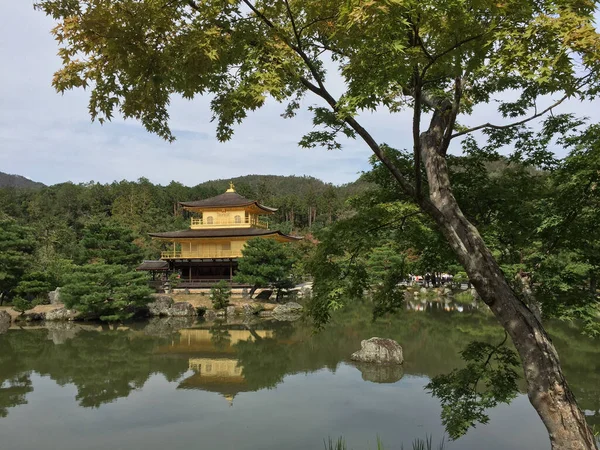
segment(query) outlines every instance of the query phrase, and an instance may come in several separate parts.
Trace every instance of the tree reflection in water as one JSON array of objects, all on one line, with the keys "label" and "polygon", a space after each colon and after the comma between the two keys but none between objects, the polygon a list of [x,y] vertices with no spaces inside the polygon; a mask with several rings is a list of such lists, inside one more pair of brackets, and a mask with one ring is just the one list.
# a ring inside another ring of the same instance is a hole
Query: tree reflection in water
[{"label": "tree reflection in water", "polygon": [[[403,345],[405,364],[400,368],[375,369],[356,365],[364,380],[379,383],[393,383],[408,375],[434,376],[462,366],[459,352],[471,340],[495,342],[504,335],[492,317],[477,311],[448,313],[435,308],[426,314],[408,311],[373,323],[367,307],[342,312],[324,331],[317,333],[308,325],[300,323],[257,322],[253,325],[200,322],[192,325],[189,321],[156,321],[115,329],[93,325],[66,324],[62,327],[12,330],[0,337],[0,417],[7,416],[10,408],[26,403],[27,395],[35,388],[30,379],[31,372],[49,377],[59,385],[72,384],[77,388],[76,400],[81,407],[98,407],[129,395],[132,391],[142,388],[152,374],[161,374],[176,387],[217,392],[232,401],[237,393],[276,387],[287,375],[327,369],[334,373],[341,364],[349,364],[349,355],[360,347],[360,340],[374,336],[390,337]],[[582,337],[575,328],[562,324],[553,324],[551,329],[565,372],[582,408],[587,411],[590,423],[600,425],[600,348],[595,340]]]}]

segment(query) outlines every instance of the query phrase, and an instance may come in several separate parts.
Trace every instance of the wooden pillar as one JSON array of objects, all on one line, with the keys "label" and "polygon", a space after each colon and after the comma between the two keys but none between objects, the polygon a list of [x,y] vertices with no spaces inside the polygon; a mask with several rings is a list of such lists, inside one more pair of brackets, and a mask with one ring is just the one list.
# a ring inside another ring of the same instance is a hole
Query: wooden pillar
[{"label": "wooden pillar", "polygon": [[192,267],[190,263],[189,270],[189,279],[191,282],[192,276]]},{"label": "wooden pillar", "polygon": [[230,276],[230,281],[232,281],[232,261],[230,258],[229,262]]}]

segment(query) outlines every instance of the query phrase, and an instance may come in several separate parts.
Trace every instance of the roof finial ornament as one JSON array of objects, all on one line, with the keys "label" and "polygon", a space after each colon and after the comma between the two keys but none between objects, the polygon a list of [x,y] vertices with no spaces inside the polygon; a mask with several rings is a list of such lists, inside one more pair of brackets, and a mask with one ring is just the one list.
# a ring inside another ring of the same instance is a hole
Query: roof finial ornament
[{"label": "roof finial ornament", "polygon": [[233,182],[230,182],[229,187],[230,188],[225,191],[227,192],[235,192],[235,188]]}]

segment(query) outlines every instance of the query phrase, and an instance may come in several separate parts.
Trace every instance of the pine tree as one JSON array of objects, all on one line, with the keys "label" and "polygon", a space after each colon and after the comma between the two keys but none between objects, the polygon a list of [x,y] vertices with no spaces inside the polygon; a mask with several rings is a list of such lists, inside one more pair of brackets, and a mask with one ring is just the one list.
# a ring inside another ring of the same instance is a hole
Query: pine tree
[{"label": "pine tree", "polygon": [[143,257],[141,249],[133,243],[134,237],[132,231],[114,223],[108,222],[95,222],[87,225],[83,235],[82,244],[84,248],[84,254],[85,262],[98,262],[102,261],[107,264],[111,264],[124,265],[130,267],[139,264]]},{"label": "pine tree", "polygon": [[271,286],[277,289],[277,293],[278,299],[282,290],[290,288],[295,284],[292,275],[294,265],[298,260],[297,256],[293,249],[290,245],[282,243],[272,239],[266,239],[256,238],[249,241],[242,251],[243,256],[238,263],[238,271],[235,277],[236,281],[253,285],[250,295],[252,295],[257,288]]},{"label": "pine tree", "polygon": [[144,308],[151,300],[150,294],[151,290],[148,286],[144,275],[128,269],[126,266],[99,263],[78,267],[72,274],[67,277],[65,285],[61,291],[61,298],[67,308],[79,311],[86,317],[109,321],[115,321],[129,319],[138,311]]},{"label": "pine tree", "polygon": [[31,265],[35,244],[31,236],[31,230],[23,226],[12,220],[0,220],[0,300],[10,293],[17,285],[22,276]]}]

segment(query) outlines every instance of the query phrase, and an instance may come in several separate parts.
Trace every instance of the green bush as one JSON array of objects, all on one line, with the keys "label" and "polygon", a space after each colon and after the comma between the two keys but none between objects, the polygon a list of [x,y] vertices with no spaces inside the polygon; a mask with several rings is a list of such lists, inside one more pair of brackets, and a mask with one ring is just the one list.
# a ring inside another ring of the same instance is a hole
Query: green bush
[{"label": "green bush", "polygon": [[463,291],[465,292],[461,292],[454,294],[452,298],[453,298],[454,302],[465,305],[470,305],[474,302],[474,298],[470,291]]},{"label": "green bush", "polygon": [[454,275],[453,279],[453,283],[454,283],[459,285],[463,283],[467,283],[469,280],[468,275],[463,271],[459,271]]},{"label": "green bush", "polygon": [[19,296],[16,296],[12,301],[12,308],[18,312],[20,312],[21,317],[26,311],[31,309],[35,307],[37,303],[36,302],[27,300]]},{"label": "green bush", "polygon": [[212,287],[210,293],[210,297],[214,309],[218,310],[226,308],[229,304],[229,302],[231,295],[231,291],[226,281],[222,280]]},{"label": "green bush", "polygon": [[149,287],[145,275],[131,270],[125,266],[102,264],[91,264],[78,267],[66,278],[65,284],[61,291],[61,298],[67,308],[76,310],[89,318],[111,321],[125,320],[134,316],[137,312],[146,307],[151,300],[150,295],[152,291]]}]

